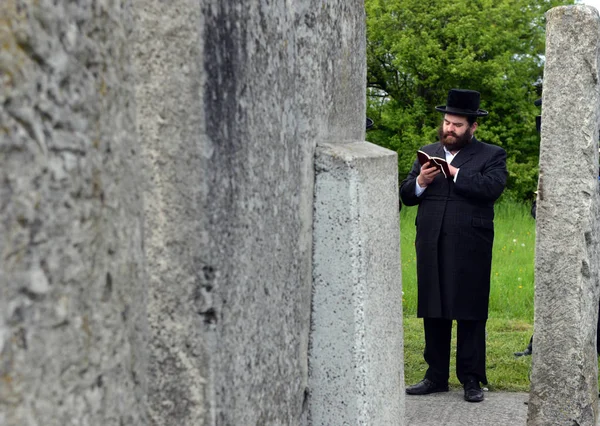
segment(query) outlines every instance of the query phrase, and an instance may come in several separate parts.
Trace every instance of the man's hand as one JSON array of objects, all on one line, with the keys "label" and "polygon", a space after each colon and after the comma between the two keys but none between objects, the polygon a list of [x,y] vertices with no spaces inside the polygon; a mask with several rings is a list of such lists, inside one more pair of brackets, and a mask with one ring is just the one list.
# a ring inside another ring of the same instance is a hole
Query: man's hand
[{"label": "man's hand", "polygon": [[432,161],[429,161],[423,165],[420,170],[420,173],[417,178],[417,182],[421,188],[425,188],[429,185],[440,172],[439,168],[434,165]]}]

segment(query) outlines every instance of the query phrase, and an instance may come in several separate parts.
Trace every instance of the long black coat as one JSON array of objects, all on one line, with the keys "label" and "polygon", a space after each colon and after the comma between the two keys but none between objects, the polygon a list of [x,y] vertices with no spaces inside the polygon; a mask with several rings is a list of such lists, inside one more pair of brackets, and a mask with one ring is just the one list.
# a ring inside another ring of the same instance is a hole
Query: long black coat
[{"label": "long black coat", "polygon": [[[418,292],[418,317],[470,320],[487,320],[489,299],[492,252],[494,233],[494,204],[505,188],[507,176],[506,163],[506,152],[500,147],[480,142],[473,138],[471,142],[457,153],[451,164],[459,170],[456,183],[451,179],[447,179],[440,173],[418,198],[415,193],[415,183],[420,171],[420,164],[415,160],[412,170],[400,186],[400,198],[406,206],[419,205],[416,220],[416,241]],[[440,142],[420,148],[431,156],[446,158]]]}]

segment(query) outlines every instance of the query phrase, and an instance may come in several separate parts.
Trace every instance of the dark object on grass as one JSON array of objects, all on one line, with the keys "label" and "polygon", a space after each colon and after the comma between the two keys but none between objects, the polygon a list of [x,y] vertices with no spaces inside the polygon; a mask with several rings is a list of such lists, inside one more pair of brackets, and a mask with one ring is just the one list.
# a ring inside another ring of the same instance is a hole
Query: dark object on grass
[{"label": "dark object on grass", "polygon": [[366,120],[366,130],[370,130],[373,126],[374,125],[374,121],[371,119],[367,117]]},{"label": "dark object on grass", "polygon": [[513,354],[517,357],[531,355],[532,353],[532,346],[533,336],[532,336],[527,347],[524,351],[520,352],[516,352]]}]

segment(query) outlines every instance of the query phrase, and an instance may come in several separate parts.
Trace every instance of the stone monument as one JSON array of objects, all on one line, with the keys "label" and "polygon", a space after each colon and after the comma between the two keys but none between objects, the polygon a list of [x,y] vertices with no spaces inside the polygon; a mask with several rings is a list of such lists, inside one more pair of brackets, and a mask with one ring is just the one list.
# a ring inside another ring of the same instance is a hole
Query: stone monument
[{"label": "stone monument", "polygon": [[[365,18],[362,0],[270,2],[255,0],[154,0],[123,2],[95,0],[0,0],[0,426],[130,425],[326,425],[322,395],[328,385],[318,373],[341,365],[321,354],[323,338],[346,318],[326,312],[326,300],[313,299],[313,278],[357,298],[343,305],[345,316],[354,312],[351,334],[336,337],[336,347],[346,349],[344,372],[355,387],[345,390],[353,409],[344,412],[344,401],[328,399],[350,424],[403,424],[402,345],[396,157],[393,153],[365,142]],[[338,223],[334,233],[321,232],[327,217],[343,213],[348,222]],[[349,251],[322,252],[331,237],[344,239]],[[335,193],[315,191],[315,181],[336,185]],[[321,175],[315,175],[316,152]],[[321,166],[331,164],[330,175]],[[343,212],[346,201],[353,207]]]},{"label": "stone monument", "polygon": [[140,150],[136,134],[134,88],[129,39],[132,28],[131,10],[122,2],[58,1],[0,1],[0,407],[0,426],[146,425],[146,329],[145,266],[142,243],[143,208],[141,195]]},{"label": "stone monument", "polygon": [[348,424],[357,425],[404,425],[404,367],[402,331],[402,292],[400,268],[397,163],[396,153],[365,142],[338,145],[322,144],[317,148],[314,228],[313,305],[310,353],[311,420],[314,425]]},{"label": "stone monument", "polygon": [[[150,0],[135,9],[138,126],[145,167],[146,250],[149,276],[149,404],[152,421],[160,425],[207,424],[308,424],[312,406],[322,403],[309,380],[309,340],[313,267],[313,211],[320,215],[337,214],[314,205],[314,157],[318,143],[341,145],[365,140],[365,26],[362,1],[330,1],[325,3],[303,0],[287,3],[177,0],[173,2]],[[401,291],[399,276],[397,204],[395,156],[373,159],[373,166],[385,162],[388,175],[378,174],[374,181],[387,185],[378,205],[391,209],[385,217],[387,237],[380,271],[394,269],[394,273],[375,273],[368,285],[393,285],[394,295]],[[358,219],[364,229],[384,217],[364,215]],[[402,367],[401,346],[394,345],[394,368]],[[354,286],[355,269],[344,270],[348,289]],[[353,184],[363,191],[371,187],[369,176]],[[401,336],[400,326],[395,329],[395,344]],[[382,315],[390,315],[373,309],[367,315]],[[398,405],[402,399],[402,389],[396,390]],[[400,299],[392,312],[402,312]],[[346,230],[357,230],[352,222]],[[396,247],[386,245],[395,238]],[[389,327],[402,324],[396,319]]]},{"label": "stone monument", "polygon": [[599,289],[599,256],[598,245],[600,217],[598,187],[598,133],[600,98],[598,49],[600,33],[600,21],[596,9],[586,6],[565,6],[551,9],[547,14],[546,61],[544,75],[540,156],[540,172],[537,201],[536,230],[534,347],[532,365],[530,398],[528,408],[528,426],[572,425],[595,425],[598,417],[598,397],[596,335]]}]

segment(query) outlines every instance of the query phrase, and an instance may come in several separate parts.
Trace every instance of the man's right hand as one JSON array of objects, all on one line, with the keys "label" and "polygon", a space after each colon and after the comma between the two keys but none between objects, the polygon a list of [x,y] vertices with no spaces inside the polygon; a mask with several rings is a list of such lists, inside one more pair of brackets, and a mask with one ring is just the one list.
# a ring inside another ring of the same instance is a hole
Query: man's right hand
[{"label": "man's right hand", "polygon": [[440,172],[440,169],[431,161],[429,161],[423,165],[420,170],[420,173],[417,178],[417,182],[421,188],[425,188],[429,185]]}]

